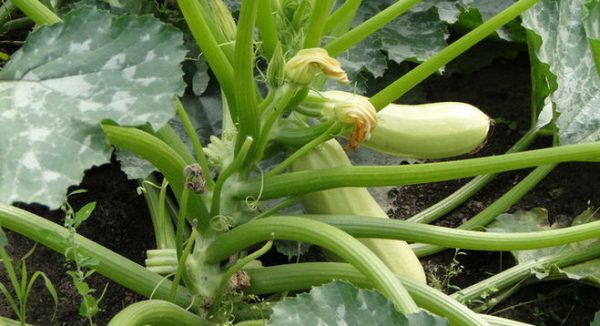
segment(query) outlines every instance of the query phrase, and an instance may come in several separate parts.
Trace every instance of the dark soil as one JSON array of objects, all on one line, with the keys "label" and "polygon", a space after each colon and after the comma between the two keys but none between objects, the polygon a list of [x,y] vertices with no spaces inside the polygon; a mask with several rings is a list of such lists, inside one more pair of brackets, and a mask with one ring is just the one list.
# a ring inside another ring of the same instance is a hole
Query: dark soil
[{"label": "dark soil", "polygon": [[[526,56],[520,56],[514,60],[498,60],[492,65],[472,74],[430,78],[419,91],[430,101],[464,101],[478,106],[497,121],[494,132],[485,148],[475,155],[500,154],[507,150],[529,127],[529,70]],[[136,194],[137,183],[127,180],[116,163],[88,170],[80,187],[89,191],[72,197],[71,203],[76,209],[93,200],[99,203],[92,217],[79,228],[77,232],[143,265],[145,250],[154,247],[152,226],[143,198]],[[538,325],[588,325],[600,307],[600,290],[580,283],[563,281],[536,283],[522,288],[490,313]],[[560,166],[510,210],[543,207],[547,209],[551,220],[568,221],[589,206],[600,207],[600,165],[573,163]],[[56,318],[51,320],[54,308],[51,300],[41,283],[35,287],[29,302],[29,322],[42,325],[87,325],[87,321],[78,315],[80,298],[65,271],[69,268],[62,256],[39,245],[27,262],[29,271],[44,271],[59,291],[60,301]],[[390,213],[399,218],[407,218],[448,195],[469,180],[458,180],[449,182],[395,188],[394,209]],[[510,266],[512,261],[508,253],[468,252],[457,257],[462,269],[450,282],[454,287],[463,288]],[[436,224],[454,227],[479,212],[525,176],[527,170],[502,174],[477,195]],[[95,318],[97,325],[105,325],[109,319],[124,307],[142,298],[99,275],[93,275],[88,282],[100,293],[108,285],[106,293],[100,304],[102,310]],[[453,249],[422,260],[430,276],[443,277],[454,257]],[[18,235],[9,232],[9,249],[14,258],[22,256],[34,244]],[[35,205],[20,205],[24,208],[62,224],[62,212],[49,210]],[[3,299],[0,303],[0,316],[14,316]],[[534,146],[547,146],[547,139],[542,139]],[[7,283],[1,270],[0,282]]]}]

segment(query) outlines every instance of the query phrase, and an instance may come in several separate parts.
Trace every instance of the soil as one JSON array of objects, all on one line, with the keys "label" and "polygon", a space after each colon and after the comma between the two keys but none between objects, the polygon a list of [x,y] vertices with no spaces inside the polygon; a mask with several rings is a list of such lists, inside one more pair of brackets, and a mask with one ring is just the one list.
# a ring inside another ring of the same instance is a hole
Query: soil
[{"label": "soil", "polygon": [[[489,66],[468,75],[455,74],[451,78],[436,76],[426,81],[418,91],[430,101],[464,101],[476,105],[497,121],[495,129],[487,144],[477,155],[503,154],[529,127],[529,70],[526,56],[521,55],[513,60],[499,59]],[[78,229],[79,233],[141,264],[145,257],[145,250],[154,247],[152,226],[143,198],[136,194],[137,183],[126,179],[117,162],[90,169],[79,187],[89,191],[72,197],[69,203],[76,208],[96,199],[97,207],[92,217]],[[580,283],[562,281],[537,283],[522,287],[508,299],[488,313],[538,325],[588,325],[596,311],[600,310],[600,290]],[[544,207],[548,210],[551,221],[567,222],[590,205],[600,207],[600,165],[573,163],[561,165],[510,210]],[[70,268],[61,255],[39,245],[27,262],[29,271],[43,271],[52,281],[59,292],[60,300],[56,317],[52,320],[54,307],[51,299],[40,282],[34,288],[29,301],[28,322],[38,325],[88,325],[87,321],[78,315],[80,298],[65,271]],[[389,213],[398,218],[407,218],[443,198],[468,181],[464,179],[449,182],[401,187],[393,190],[393,208]],[[445,287],[447,291],[468,286],[513,264],[509,253],[476,252],[469,251],[457,256],[459,274],[450,280],[451,287]],[[502,174],[478,194],[436,224],[454,227],[479,212],[525,176],[527,170]],[[92,275],[87,282],[100,293],[108,286],[100,305],[102,309],[94,319],[98,325],[106,325],[109,319],[124,307],[142,298],[99,275]],[[429,276],[440,278],[447,274],[456,253],[453,249],[422,260]],[[34,244],[23,237],[7,231],[9,239],[9,251],[13,257],[21,257]],[[62,211],[51,211],[39,205],[19,205],[24,208],[62,225]],[[3,299],[0,303],[0,315],[14,317]],[[542,139],[533,146],[547,146],[547,139]],[[0,270],[0,281],[5,284],[4,272]]]}]

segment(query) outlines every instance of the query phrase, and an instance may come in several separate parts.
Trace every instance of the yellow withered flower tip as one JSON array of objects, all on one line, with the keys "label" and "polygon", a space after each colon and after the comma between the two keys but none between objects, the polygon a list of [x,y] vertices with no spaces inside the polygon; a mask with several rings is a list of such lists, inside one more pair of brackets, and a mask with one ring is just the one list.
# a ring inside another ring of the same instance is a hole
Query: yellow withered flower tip
[{"label": "yellow withered flower tip", "polygon": [[348,84],[349,82],[346,72],[342,69],[339,61],[329,56],[326,50],[321,48],[309,48],[298,51],[297,54],[288,61],[285,66],[285,72],[287,77],[291,82],[302,85],[307,85],[311,83],[318,71],[322,71],[325,75],[339,83]]},{"label": "yellow withered flower tip", "polygon": [[351,96],[338,103],[334,106],[334,110],[337,120],[343,123],[353,124],[353,129],[348,138],[347,150],[356,150],[361,143],[370,137],[371,132],[377,125],[377,112],[371,103],[366,98],[359,96]]}]

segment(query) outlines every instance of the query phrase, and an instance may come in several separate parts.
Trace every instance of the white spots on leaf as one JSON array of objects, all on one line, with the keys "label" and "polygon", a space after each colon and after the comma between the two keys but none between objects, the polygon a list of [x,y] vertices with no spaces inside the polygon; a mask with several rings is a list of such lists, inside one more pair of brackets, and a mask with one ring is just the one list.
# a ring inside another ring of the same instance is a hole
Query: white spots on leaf
[{"label": "white spots on leaf", "polygon": [[141,78],[134,80],[138,83],[139,83],[144,86],[147,86],[157,81],[157,78],[153,77],[148,77],[150,78]]},{"label": "white spots on leaf", "polygon": [[90,148],[92,141],[92,137],[89,135],[85,137],[79,150],[79,153],[80,155],[88,151]]},{"label": "white spots on leaf", "polygon": [[77,54],[78,53],[82,53],[90,51],[91,39],[89,39],[81,43],[70,42],[68,52]]},{"label": "white spots on leaf", "polygon": [[51,182],[55,181],[59,179],[61,175],[57,172],[53,171],[43,171],[42,176],[42,180],[45,182]]},{"label": "white spots on leaf", "polygon": [[149,41],[150,39],[150,34],[145,34],[139,39],[143,42]]},{"label": "white spots on leaf", "polygon": [[127,68],[122,71],[123,78],[130,81],[134,79],[134,76],[136,72],[137,68],[136,66],[132,66]]},{"label": "white spots on leaf", "polygon": [[121,112],[126,112],[129,108],[135,101],[135,100],[134,96],[133,98],[130,93],[126,91],[118,91],[114,93],[111,99],[110,106],[115,110]]},{"label": "white spots on leaf", "polygon": [[43,127],[33,127],[21,133],[22,135],[27,137],[30,141],[34,142],[45,141],[52,131],[50,129]]},{"label": "white spots on leaf", "polygon": [[20,161],[20,165],[30,170],[40,170],[41,168],[40,164],[34,152],[33,151],[29,151],[24,155],[23,156]]},{"label": "white spots on leaf", "polygon": [[79,102],[79,106],[78,107],[80,112],[86,112],[95,111],[102,107],[102,104],[96,102],[83,100]]},{"label": "white spots on leaf", "polygon": [[50,79],[42,82],[42,85],[53,90],[72,97],[81,97],[88,98],[93,95],[94,85],[85,80],[86,75],[74,75],[61,78]]},{"label": "white spots on leaf", "polygon": [[103,65],[102,70],[113,70],[120,69],[125,62],[126,55],[124,53],[120,53],[113,56]]},{"label": "white spots on leaf", "polygon": [[35,73],[31,71],[30,71],[25,74],[25,75],[18,79],[21,79],[29,81],[39,81],[40,79],[40,77]]},{"label": "white spots on leaf", "polygon": [[149,62],[155,59],[156,58],[156,54],[155,54],[154,50],[151,50],[147,52],[145,57],[143,61],[144,62]]}]

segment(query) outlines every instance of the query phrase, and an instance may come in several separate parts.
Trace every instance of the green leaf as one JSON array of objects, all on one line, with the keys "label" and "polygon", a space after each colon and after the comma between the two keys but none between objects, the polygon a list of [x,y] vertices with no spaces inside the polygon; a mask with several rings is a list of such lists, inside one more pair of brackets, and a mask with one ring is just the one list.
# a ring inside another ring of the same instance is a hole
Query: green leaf
[{"label": "green leaf", "polygon": [[396,310],[392,303],[376,291],[359,289],[348,283],[338,281],[314,288],[308,293],[298,295],[294,298],[281,301],[273,307],[273,313],[268,323],[269,326],[319,325],[323,326],[332,325],[412,325],[416,326],[449,325],[445,319],[431,315],[423,311],[406,316]]},{"label": "green leaf", "polygon": [[[546,210],[542,208],[535,208],[529,211],[518,211],[512,214],[502,214],[496,218],[496,220],[487,227],[485,231],[494,232],[535,232],[553,229],[554,227],[548,224],[548,214]],[[518,263],[522,263],[546,256],[558,253],[565,249],[568,245],[552,247],[531,250],[511,251]]]},{"label": "green leaf", "polygon": [[594,316],[594,320],[592,322],[590,326],[600,326],[600,311],[596,312]]},{"label": "green leaf", "polygon": [[[502,214],[490,226],[487,230],[493,232],[535,232],[555,228],[555,225],[548,225],[548,218],[546,210],[539,208],[528,211],[519,211],[513,214]],[[565,278],[584,281],[600,287],[600,258],[586,261],[586,262],[562,268],[551,266],[547,268],[542,267],[533,271],[537,278],[542,279],[549,277],[556,278],[560,277]],[[533,250],[515,251],[511,252],[519,264],[555,254],[566,253],[570,250],[586,247],[599,241],[594,239],[560,246],[537,249]],[[598,219],[597,212],[589,208],[573,219],[572,226],[591,222]]]},{"label": "green leaf", "polygon": [[85,204],[81,209],[80,209],[76,212],[72,227],[77,228],[86,220],[89,218],[96,207],[96,201]]},{"label": "green leaf", "polygon": [[[464,6],[469,9],[466,13],[465,19],[471,20],[470,24],[477,26],[488,20],[514,3],[514,0],[497,0],[493,1],[485,0],[461,0]],[[508,26],[506,26],[496,31],[496,34],[502,39],[510,41],[514,40],[514,36],[512,35]],[[461,20],[464,18],[461,14]]]},{"label": "green leaf", "polygon": [[597,72],[600,76],[600,0],[587,0],[585,5],[584,24],[586,35],[589,41],[593,56],[596,67]]},{"label": "green leaf", "polygon": [[109,161],[111,149],[107,144],[98,123],[106,119],[125,125],[140,125],[148,123],[157,130],[175,114],[174,96],[183,94],[184,86],[180,64],[185,54],[181,32],[149,16],[136,17],[128,16],[113,17],[109,13],[84,6],[64,16],[64,23],[41,27],[30,34],[23,48],[16,53],[0,73],[0,124],[4,128],[0,138],[0,196],[2,203],[21,202],[38,202],[57,209],[64,200],[66,187],[79,182],[85,169]]},{"label": "green leaf", "polygon": [[[535,54],[540,61],[548,64],[550,72],[556,76],[557,88],[551,95],[551,99],[559,115],[557,122],[559,140],[561,144],[570,144],[595,141],[600,138],[600,80],[590,42],[586,36],[586,30],[584,26],[584,19],[586,12],[584,1],[548,0],[542,0],[523,14],[523,25],[528,29],[541,37],[541,45]],[[553,76],[544,76],[549,80]]]}]

